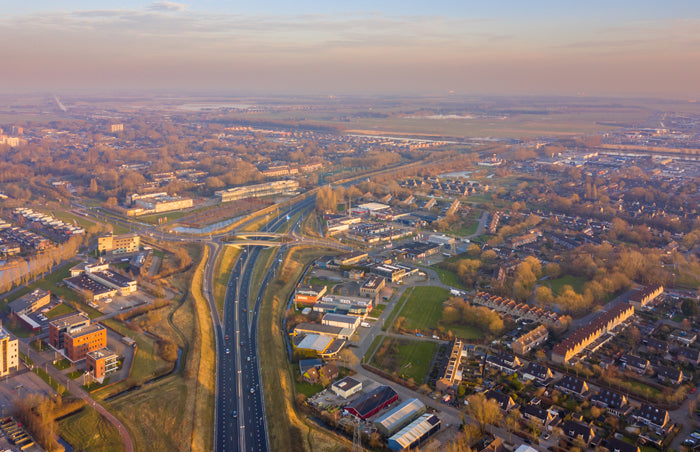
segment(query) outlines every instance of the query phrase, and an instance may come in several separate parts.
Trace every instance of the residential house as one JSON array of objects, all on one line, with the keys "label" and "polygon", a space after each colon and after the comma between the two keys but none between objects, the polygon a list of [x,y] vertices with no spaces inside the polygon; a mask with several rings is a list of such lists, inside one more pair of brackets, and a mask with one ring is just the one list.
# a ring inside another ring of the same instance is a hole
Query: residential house
[{"label": "residential house", "polygon": [[535,380],[541,384],[546,384],[550,382],[553,378],[553,373],[549,367],[541,365],[533,361],[531,361],[520,373],[524,379],[531,380]]},{"label": "residential house", "polygon": [[512,398],[508,395],[503,393],[492,390],[489,390],[484,394],[486,398],[494,400],[498,403],[499,407],[502,411],[506,412],[516,407],[516,405]]},{"label": "residential house", "polygon": [[589,391],[589,387],[585,381],[569,375],[564,375],[555,385],[555,389],[567,394],[571,394],[577,397],[581,398],[585,398]]},{"label": "residential house", "polygon": [[501,354],[497,355],[489,355],[486,360],[486,364],[490,367],[494,368],[509,375],[515,373],[522,365],[518,357],[514,355],[510,354]]},{"label": "residential house", "polygon": [[692,348],[684,347],[680,347],[675,350],[676,354],[676,359],[680,361],[684,361],[692,364],[696,366],[700,364],[700,350]]},{"label": "residential house", "polygon": [[606,446],[609,452],[642,452],[638,445],[628,443],[620,439],[614,438],[610,438],[607,442]]},{"label": "residential house", "polygon": [[550,425],[554,426],[558,420],[558,416],[553,415],[550,411],[544,409],[538,406],[529,403],[521,409],[521,414],[524,419],[528,420],[532,420],[538,423],[546,430]]},{"label": "residential house", "polygon": [[655,407],[649,404],[642,404],[633,416],[636,421],[642,424],[647,425],[662,430],[670,424],[670,417],[668,411]]},{"label": "residential house", "polygon": [[564,433],[570,440],[574,441],[577,439],[581,440],[588,446],[591,442],[595,436],[595,433],[590,425],[579,422],[573,420],[569,420],[562,425],[562,429]]},{"label": "residential house", "polygon": [[625,368],[631,370],[635,371],[641,375],[645,374],[650,368],[650,362],[646,359],[642,358],[632,355],[624,355],[621,359]]},{"label": "residential house", "polygon": [[643,340],[643,342],[646,346],[648,352],[652,353],[656,353],[661,355],[665,355],[669,350],[669,346],[667,342],[656,339],[652,337],[648,337]]},{"label": "residential house", "polygon": [[543,325],[539,325],[534,329],[520,336],[513,341],[510,346],[514,353],[522,355],[526,354],[538,347],[548,339],[548,329]]},{"label": "residential house", "polygon": [[661,365],[659,365],[654,368],[656,372],[658,380],[663,383],[669,383],[675,385],[680,385],[683,379],[683,372],[678,369]]},{"label": "residential house", "polygon": [[617,417],[628,415],[632,408],[627,399],[624,395],[605,389],[601,389],[599,392],[591,397],[591,401],[597,405],[606,408],[609,413]]}]

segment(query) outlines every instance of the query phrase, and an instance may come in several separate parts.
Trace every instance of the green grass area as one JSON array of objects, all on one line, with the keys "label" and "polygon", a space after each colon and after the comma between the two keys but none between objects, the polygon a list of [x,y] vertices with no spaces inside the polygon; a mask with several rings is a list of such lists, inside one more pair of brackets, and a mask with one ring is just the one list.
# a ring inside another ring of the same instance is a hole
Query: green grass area
[{"label": "green grass area", "polygon": [[94,391],[106,386],[110,384],[110,377],[106,377],[101,383],[98,381],[91,381],[81,387],[87,391]]},{"label": "green grass area", "polygon": [[551,289],[554,294],[558,295],[564,285],[569,285],[578,293],[583,293],[583,286],[588,280],[584,277],[577,277],[570,275],[566,275],[556,279],[550,279],[543,281],[543,284],[548,285]]},{"label": "green grass area", "polygon": [[382,314],[385,309],[387,305],[385,304],[379,304],[375,305],[368,317],[376,319]]},{"label": "green grass area", "polygon": [[315,277],[311,277],[309,280],[309,284],[312,285],[324,286],[332,287],[334,286],[342,283],[342,281],[336,281]]},{"label": "green grass area", "polygon": [[27,338],[33,336],[33,332],[22,323],[12,318],[7,322],[3,322],[2,326],[9,330],[12,334],[19,338]]},{"label": "green grass area", "polygon": [[379,346],[383,341],[386,336],[384,335],[377,335],[379,336],[375,337],[372,343],[363,357],[363,362],[374,353]]},{"label": "green grass area", "polygon": [[103,321],[105,325],[113,329],[123,335],[134,339],[137,343],[137,347],[131,374],[130,379],[138,381],[150,379],[171,369],[172,365],[159,357],[157,353],[155,340],[143,333],[131,330],[114,319],[108,319]]},{"label": "green grass area", "polygon": [[18,351],[19,357],[20,359],[28,365],[33,365],[33,360],[26,355],[24,354],[20,351]]},{"label": "green grass area", "polygon": [[466,288],[458,281],[457,276],[454,272],[440,268],[437,266],[430,266],[438,275],[441,282],[446,285],[457,288],[464,289]]},{"label": "green grass area", "polygon": [[96,225],[95,221],[90,220],[78,215],[76,215],[71,212],[60,210],[53,210],[51,213],[58,219],[65,222],[70,224],[72,227],[74,224],[74,219],[78,226],[87,229]]},{"label": "green grass area", "polygon": [[391,313],[387,319],[382,327],[382,331],[387,331],[393,324],[402,308],[405,301],[412,292],[414,288],[406,288],[404,292]]},{"label": "green grass area", "polygon": [[161,213],[136,217],[138,221],[154,225],[163,224],[175,221],[180,219],[187,215],[189,215],[198,212],[196,211],[171,211]]},{"label": "green grass area", "polygon": [[214,292],[213,294],[219,314],[222,318],[224,308],[225,296],[228,286],[229,278],[236,261],[240,255],[241,251],[239,248],[231,246],[225,246],[219,256],[215,265],[214,275]]},{"label": "green grass area", "polygon": [[76,370],[66,374],[70,379],[75,380],[83,376],[84,374],[84,372],[80,370]]},{"label": "green grass area", "polygon": [[59,434],[63,438],[77,451],[116,452],[123,451],[124,447],[118,431],[110,422],[94,409],[86,405],[83,409],[74,414],[63,419],[59,423]]},{"label": "green grass area", "polygon": [[66,358],[62,359],[54,362],[53,365],[56,369],[60,370],[64,370],[72,366],[72,363]]},{"label": "green grass area", "polygon": [[75,312],[75,309],[70,305],[63,303],[59,303],[56,307],[45,313],[45,316],[50,319],[63,315]]},{"label": "green grass area", "polygon": [[36,374],[50,386],[55,391],[59,394],[65,395],[69,393],[68,392],[65,387],[60,384],[43,369],[39,367],[35,367],[32,371]]},{"label": "green grass area", "polygon": [[478,226],[478,221],[477,221],[469,225],[468,227],[461,227],[461,228],[454,231],[451,231],[452,234],[462,237],[474,234],[477,232]]},{"label": "green grass area", "polygon": [[437,348],[438,344],[434,342],[418,340],[394,338],[390,337],[384,339],[379,349],[373,358],[371,364],[390,373],[407,380],[411,379],[417,384],[422,384],[430,368],[433,356]]},{"label": "green grass area", "polygon": [[672,321],[677,322],[682,322],[685,318],[685,316],[681,313],[676,313],[671,319]]},{"label": "green grass area", "polygon": [[268,247],[261,250],[252,274],[250,288],[250,295],[248,300],[249,306],[248,305],[249,313],[252,312],[256,298],[260,289],[262,282],[267,271],[271,265],[277,250],[276,248]]},{"label": "green grass area", "polygon": [[296,384],[296,392],[303,394],[307,397],[311,397],[324,389],[324,387],[320,384],[312,384],[302,381],[301,382],[297,381]]},{"label": "green grass area", "polygon": [[484,337],[484,334],[477,328],[472,326],[455,324],[445,324],[445,331],[451,331],[455,337],[468,340],[473,339],[480,339]]},{"label": "green grass area", "polygon": [[442,317],[443,302],[449,298],[450,294],[449,290],[440,287],[430,286],[419,286],[414,288],[410,296],[406,301],[399,315],[405,318],[404,329],[413,330],[425,330],[438,328],[438,324]]}]

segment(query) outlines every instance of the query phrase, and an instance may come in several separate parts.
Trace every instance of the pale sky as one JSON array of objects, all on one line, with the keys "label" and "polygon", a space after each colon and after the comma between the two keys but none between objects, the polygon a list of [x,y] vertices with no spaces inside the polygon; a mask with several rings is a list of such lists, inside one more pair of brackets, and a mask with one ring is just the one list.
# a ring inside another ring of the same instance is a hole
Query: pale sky
[{"label": "pale sky", "polygon": [[700,94],[700,3],[696,0],[638,1],[500,0],[369,1],[295,0],[213,0],[178,2],[32,0],[25,2],[0,0],[0,91],[104,89],[219,89],[237,93],[304,94],[442,94],[452,91],[459,94],[645,95],[696,99]]}]

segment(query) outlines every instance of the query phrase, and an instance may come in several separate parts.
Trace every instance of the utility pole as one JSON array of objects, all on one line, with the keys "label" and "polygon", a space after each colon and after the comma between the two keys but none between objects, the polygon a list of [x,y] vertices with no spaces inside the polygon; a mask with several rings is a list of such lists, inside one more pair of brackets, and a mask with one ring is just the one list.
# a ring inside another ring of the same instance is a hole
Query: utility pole
[{"label": "utility pole", "polygon": [[363,450],[361,443],[360,419],[355,417],[353,420],[353,441],[352,452],[362,452]]}]

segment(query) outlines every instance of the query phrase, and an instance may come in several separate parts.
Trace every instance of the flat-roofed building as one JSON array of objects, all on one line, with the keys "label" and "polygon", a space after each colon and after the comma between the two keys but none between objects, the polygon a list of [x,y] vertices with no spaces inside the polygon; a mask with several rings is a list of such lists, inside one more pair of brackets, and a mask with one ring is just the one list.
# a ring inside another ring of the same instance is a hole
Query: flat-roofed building
[{"label": "flat-roofed building", "polygon": [[99,324],[91,324],[79,329],[74,329],[64,334],[64,349],[67,358],[74,362],[79,361],[85,358],[88,352],[98,350],[106,347],[107,343],[107,335],[106,328]]},{"label": "flat-roofed building", "polygon": [[80,275],[64,279],[64,282],[70,287],[79,292],[93,301],[97,301],[103,299],[112,297],[119,293],[117,289],[109,287],[91,278],[86,274],[82,274]]},{"label": "flat-roofed building", "polygon": [[388,264],[382,264],[372,268],[372,272],[387,279],[388,280],[393,283],[402,280],[406,275],[406,270],[405,268]]},{"label": "flat-roofed building", "polygon": [[90,319],[87,314],[81,312],[76,313],[72,313],[61,316],[58,317],[49,322],[49,344],[53,347],[58,350],[64,349],[64,337],[66,333],[83,328],[84,327],[90,325]]},{"label": "flat-roofed building", "polygon": [[302,322],[295,326],[292,335],[296,336],[302,334],[315,334],[332,337],[332,338],[349,339],[355,331],[353,329],[307,322]]},{"label": "flat-roofed building", "polygon": [[130,253],[137,252],[140,247],[140,238],[139,234],[129,233],[118,235],[108,234],[98,237],[98,251],[101,252],[116,254]]},{"label": "flat-roofed building", "polygon": [[322,298],[325,294],[327,290],[327,286],[324,285],[322,286],[299,284],[295,290],[294,299],[295,303],[301,305],[312,306]]},{"label": "flat-roofed building", "polygon": [[348,398],[362,390],[362,382],[351,377],[347,377],[335,382],[331,386],[331,391],[340,397],[347,399]]},{"label": "flat-roofed building", "polygon": [[50,300],[50,292],[42,289],[36,289],[33,291],[24,295],[10,303],[9,306],[11,312],[16,315],[24,315],[32,313],[49,304]]},{"label": "flat-roofed building", "polygon": [[118,291],[120,295],[125,296],[136,291],[137,289],[137,282],[132,279],[115,272],[108,270],[103,271],[87,273],[88,277],[101,284],[110,288]]},{"label": "flat-roofed building", "polygon": [[398,400],[398,393],[391,387],[386,385],[382,385],[363,395],[353,401],[345,407],[346,411],[362,420],[365,420],[375,415],[382,409],[390,405]]},{"label": "flat-roofed building", "polygon": [[418,399],[413,398],[406,400],[386,413],[375,419],[374,424],[380,432],[385,436],[391,436],[415,419],[419,416],[425,413],[426,409],[425,405]]},{"label": "flat-roofed building", "polygon": [[91,351],[86,354],[86,370],[92,374],[94,378],[100,381],[106,376],[117,371],[118,367],[118,356],[113,352],[107,348],[102,348],[102,349]]},{"label": "flat-roofed building", "polygon": [[361,317],[341,314],[329,313],[323,316],[322,320],[322,324],[325,325],[334,326],[342,328],[346,328],[356,330],[359,325],[361,321]]},{"label": "flat-roofed building", "polygon": [[215,195],[221,203],[233,201],[248,198],[253,198],[277,195],[286,194],[292,194],[299,189],[299,182],[292,180],[281,180],[260,184],[245,186],[235,187],[224,190],[215,191]]},{"label": "flat-roofed building", "polygon": [[360,293],[361,295],[373,298],[376,297],[385,286],[385,281],[384,277],[380,276],[370,276],[362,285],[360,288]]},{"label": "flat-roofed building", "polygon": [[18,340],[11,337],[8,331],[3,328],[0,323],[0,377],[8,375],[12,369],[17,370],[19,365]]}]

